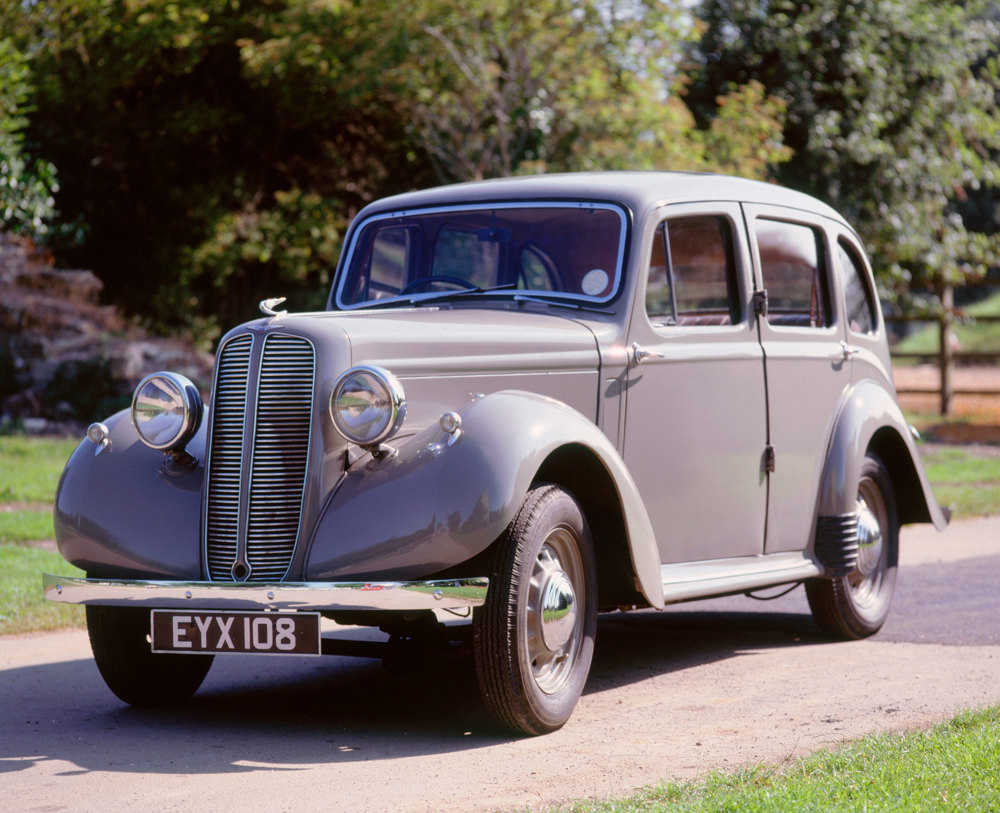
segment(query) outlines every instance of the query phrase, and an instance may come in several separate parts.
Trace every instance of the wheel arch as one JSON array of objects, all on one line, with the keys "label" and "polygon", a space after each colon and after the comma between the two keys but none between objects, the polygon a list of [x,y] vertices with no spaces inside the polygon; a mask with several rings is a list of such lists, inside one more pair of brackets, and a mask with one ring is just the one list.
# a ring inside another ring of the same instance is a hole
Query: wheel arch
[{"label": "wheel arch", "polygon": [[901,524],[934,522],[916,465],[900,433],[895,427],[883,426],[874,433],[866,449],[881,460],[887,471],[896,501],[898,517]]},{"label": "wheel arch", "polygon": [[[340,578],[409,578],[474,566],[514,518],[532,485],[549,481],[571,490],[582,506],[601,552],[598,567],[609,565],[608,573],[630,568],[623,603],[630,603],[636,588],[651,606],[663,607],[659,557],[651,524],[636,486],[617,450],[594,422],[567,404],[529,392],[509,390],[489,394],[460,408],[461,428],[451,440],[436,424],[396,444],[399,453],[372,469],[364,465],[350,472],[329,502],[314,532],[307,563],[307,580],[334,580]],[[619,579],[605,577],[605,583],[617,590]],[[395,512],[384,511],[386,505],[398,506]],[[409,524],[401,529],[401,516]]]},{"label": "wheel arch", "polygon": [[628,532],[622,505],[617,496],[614,479],[591,449],[579,443],[569,443],[553,451],[545,460],[534,476],[533,484],[552,483],[563,487],[576,498],[591,530],[597,564],[598,604],[601,610],[613,609],[620,606],[642,606],[650,604],[638,583],[628,540]]},{"label": "wheel arch", "polygon": [[931,522],[939,531],[948,524],[948,514],[939,506],[922,465],[908,425],[894,397],[882,386],[872,380],[864,380],[849,388],[843,397],[831,438],[822,475],[818,505],[818,516],[836,516],[853,513],[865,453],[871,452],[880,458],[888,471],[897,502],[901,524]]}]

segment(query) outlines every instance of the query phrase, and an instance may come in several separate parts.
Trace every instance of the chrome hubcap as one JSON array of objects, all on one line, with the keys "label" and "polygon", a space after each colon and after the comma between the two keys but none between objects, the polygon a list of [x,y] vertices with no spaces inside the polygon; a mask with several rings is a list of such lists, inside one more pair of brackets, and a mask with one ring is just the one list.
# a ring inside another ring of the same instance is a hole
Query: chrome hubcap
[{"label": "chrome hubcap", "polygon": [[542,637],[547,648],[551,651],[557,651],[568,643],[575,629],[577,611],[575,593],[571,582],[564,572],[557,571],[550,574],[543,590],[541,607],[542,611]]},{"label": "chrome hubcap", "polygon": [[886,511],[882,497],[876,485],[867,479],[861,483],[857,502],[859,551],[857,566],[848,579],[854,601],[860,608],[874,608],[882,599],[882,587],[886,576],[888,549],[885,543],[884,530]]},{"label": "chrome hubcap", "polygon": [[579,611],[579,602],[585,600],[582,561],[574,534],[568,528],[558,527],[551,532],[541,547],[532,568],[529,584],[525,618],[526,628],[526,653],[533,677],[539,688],[547,694],[554,694],[561,690],[569,679],[583,636],[582,618]]}]

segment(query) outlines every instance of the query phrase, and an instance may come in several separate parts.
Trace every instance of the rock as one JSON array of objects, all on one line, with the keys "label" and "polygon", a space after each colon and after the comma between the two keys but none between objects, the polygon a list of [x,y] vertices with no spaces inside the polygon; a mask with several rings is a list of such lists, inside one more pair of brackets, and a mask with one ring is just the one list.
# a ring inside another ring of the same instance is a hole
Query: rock
[{"label": "rock", "polygon": [[207,394],[213,366],[213,356],[179,340],[153,337],[121,316],[113,307],[100,305],[101,282],[91,271],[56,269],[51,258],[27,239],[0,232],[0,421],[14,420],[46,431],[70,416],[81,424],[107,417],[107,413],[95,414],[125,404],[139,379],[156,370],[174,370],[192,379]]}]

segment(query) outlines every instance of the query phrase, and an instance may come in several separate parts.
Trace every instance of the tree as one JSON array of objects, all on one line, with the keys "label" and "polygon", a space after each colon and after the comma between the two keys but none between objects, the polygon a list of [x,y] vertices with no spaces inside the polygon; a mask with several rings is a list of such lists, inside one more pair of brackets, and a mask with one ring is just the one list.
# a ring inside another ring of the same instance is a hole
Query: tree
[{"label": "tree", "polygon": [[756,81],[789,104],[783,139],[795,156],[776,170],[778,180],[829,201],[858,227],[872,251],[876,270],[885,285],[903,292],[915,284],[939,284],[979,275],[1000,262],[1000,236],[970,229],[963,217],[963,203],[971,191],[1000,187],[1000,74],[996,51],[1000,30],[987,2],[939,2],[935,0],[837,0],[825,4],[790,0],[706,0],[699,12],[707,27],[694,55],[700,66],[686,99],[702,123],[715,116],[715,98],[730,85]]},{"label": "tree", "polygon": [[[131,314],[139,314],[164,331],[199,323],[225,326],[254,315],[254,303],[264,295],[286,293],[297,306],[311,305],[337,254],[330,242],[352,210],[421,173],[404,169],[413,164],[398,117],[387,106],[369,103],[355,84],[341,82],[360,51],[343,33],[341,4],[293,0],[54,0],[46,3],[5,4],[0,22],[33,57],[36,68],[28,132],[44,157],[60,167],[59,208],[68,219],[80,218],[88,227],[85,243],[52,245],[62,262],[94,269],[106,284],[105,291]],[[341,56],[333,68],[309,61],[308,38],[325,38]],[[322,232],[305,259],[301,242],[303,220]],[[260,235],[278,235],[284,220],[296,238],[261,244]],[[225,249],[232,239],[248,243],[235,253]],[[236,262],[221,274],[221,262]],[[263,233],[251,225],[266,222]]]},{"label": "tree", "polygon": [[526,172],[610,168],[720,169],[765,177],[771,165],[787,156],[780,137],[784,108],[757,83],[721,92],[718,122],[699,130],[679,94],[683,82],[677,67],[694,27],[683,0],[535,0],[413,0],[403,12],[389,0],[0,0],[0,25],[21,52],[32,54],[31,111],[24,131],[41,158],[59,167],[61,184],[56,200],[65,220],[87,224],[84,242],[52,241],[60,262],[93,269],[105,283],[105,295],[161,331],[194,326],[205,336],[254,315],[258,299],[284,294],[293,308],[321,305],[348,219],[373,198],[433,183]]},{"label": "tree", "polygon": [[31,84],[28,60],[9,38],[0,39],[0,222],[4,228],[43,241],[49,230],[49,222],[55,215],[54,194],[58,189],[55,168],[50,162],[32,159],[25,147],[24,132],[30,111],[28,100]]},{"label": "tree", "polygon": [[[780,142],[781,106],[750,88],[737,89],[723,104],[727,115],[758,127],[752,134],[742,127],[706,135],[695,131],[692,118],[678,95],[682,82],[677,69],[684,46],[696,32],[685,4],[668,0],[640,0],[618,4],[592,0],[477,0],[457,4],[454,0],[420,0],[405,19],[404,51],[386,73],[416,141],[430,156],[440,181],[468,180],[528,172],[591,169],[740,169],[759,177],[766,174],[766,165],[785,158]],[[716,161],[715,146],[726,157]],[[753,154],[761,160],[743,161]]]}]

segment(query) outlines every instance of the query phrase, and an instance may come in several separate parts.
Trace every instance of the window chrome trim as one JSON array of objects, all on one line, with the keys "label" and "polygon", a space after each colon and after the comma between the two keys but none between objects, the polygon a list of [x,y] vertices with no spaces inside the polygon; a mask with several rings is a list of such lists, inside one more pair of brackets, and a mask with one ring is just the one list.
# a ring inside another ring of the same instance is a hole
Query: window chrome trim
[{"label": "window chrome trim", "polygon": [[[625,249],[628,237],[629,218],[625,206],[606,202],[584,201],[520,200],[521,201],[485,202],[397,210],[370,215],[350,230],[351,241],[344,255],[344,260],[339,268],[333,298],[333,302],[338,310],[347,311],[363,309],[375,302],[382,302],[391,300],[368,300],[359,304],[346,304],[342,302],[343,289],[362,233],[371,223],[399,218],[455,212],[482,211],[508,209],[600,209],[616,213],[620,221],[620,229],[613,286],[609,294],[600,298],[566,292],[524,291],[540,298],[551,297],[555,302],[566,299],[598,304],[610,302],[620,293],[624,272]],[[427,296],[434,297],[434,292],[420,294],[410,294],[398,298],[400,303],[404,305]],[[520,292],[513,288],[511,295]]]}]

